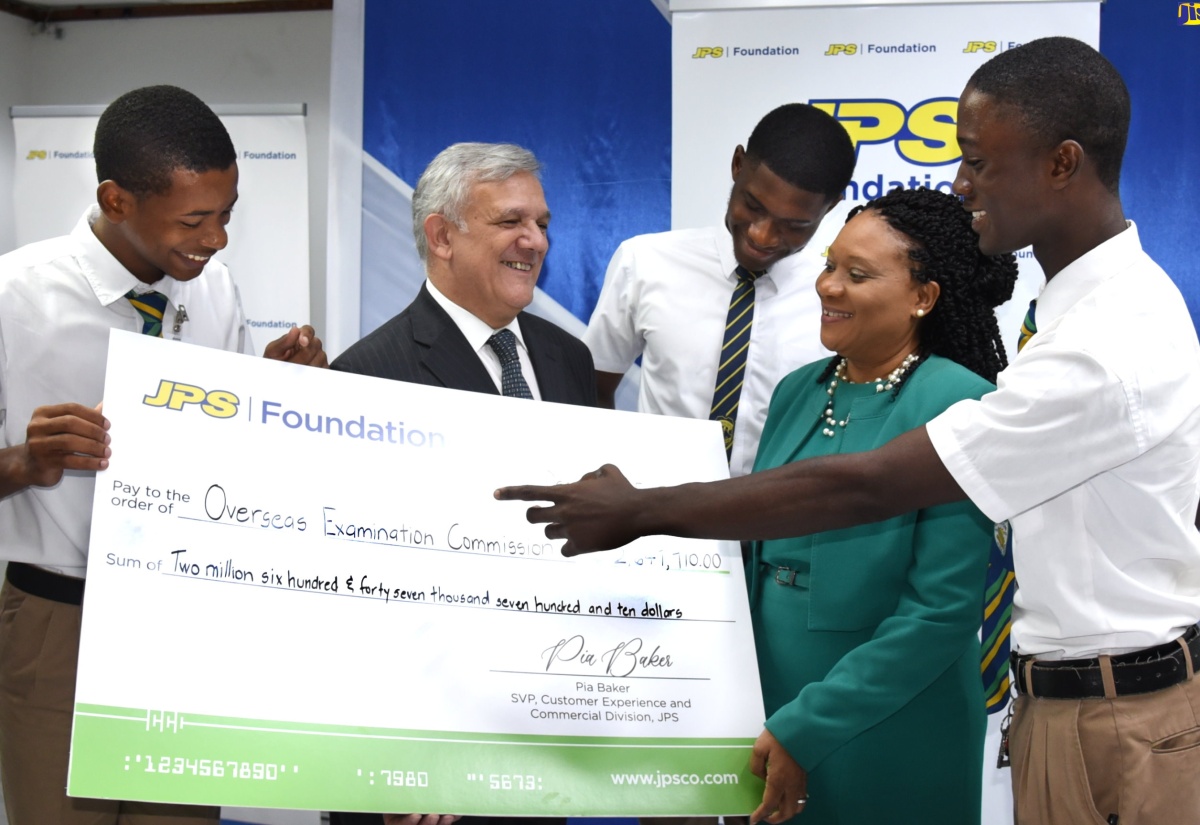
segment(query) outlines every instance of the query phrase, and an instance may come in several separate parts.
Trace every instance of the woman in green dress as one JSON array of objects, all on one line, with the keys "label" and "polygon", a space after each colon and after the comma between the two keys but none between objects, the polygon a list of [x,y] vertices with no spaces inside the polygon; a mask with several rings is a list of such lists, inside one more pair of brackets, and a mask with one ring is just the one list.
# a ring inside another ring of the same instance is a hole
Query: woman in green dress
[{"label": "woman in green dress", "polygon": [[[883,522],[803,537],[754,543],[746,572],[767,718],[755,761],[770,753],[768,769],[807,773],[807,801],[799,808],[803,825],[975,825],[979,824],[985,720],[978,635],[992,524],[969,501],[912,512]],[[815,456],[870,450],[931,419],[956,402],[986,394],[1006,360],[993,309],[1011,296],[1017,272],[1013,256],[981,256],[969,216],[957,198],[928,189],[896,190],[855,210],[831,246],[816,288],[823,305],[821,341],[838,356],[794,371],[778,385],[771,404],[754,469],[763,470]],[[766,803],[756,816],[772,814]]]}]

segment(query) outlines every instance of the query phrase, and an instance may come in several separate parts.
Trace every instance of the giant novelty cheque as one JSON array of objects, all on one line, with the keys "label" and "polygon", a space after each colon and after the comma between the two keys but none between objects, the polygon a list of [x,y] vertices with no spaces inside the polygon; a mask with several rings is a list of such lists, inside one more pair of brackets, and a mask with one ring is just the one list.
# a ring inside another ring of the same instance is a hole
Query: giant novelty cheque
[{"label": "giant novelty cheque", "polygon": [[763,712],[739,550],[735,544],[652,537],[619,551],[569,559],[524,517],[526,504],[494,501],[496,486],[571,480],[609,460],[619,465],[636,485],[668,484],[727,475],[717,424],[443,390],[285,364],[114,331],[110,345],[104,404],[112,441],[111,467],[97,476],[68,789],[75,796],[284,808],[525,815],[745,814],[761,800],[762,784],[747,768]]}]

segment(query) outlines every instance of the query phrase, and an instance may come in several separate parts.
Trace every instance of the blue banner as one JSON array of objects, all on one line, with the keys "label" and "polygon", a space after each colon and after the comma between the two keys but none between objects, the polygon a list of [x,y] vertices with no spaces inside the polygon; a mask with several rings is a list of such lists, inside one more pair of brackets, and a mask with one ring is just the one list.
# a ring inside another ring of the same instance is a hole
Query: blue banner
[{"label": "blue banner", "polygon": [[1121,191],[1126,217],[1136,222],[1144,248],[1166,271],[1183,292],[1194,322],[1200,321],[1200,274],[1190,230],[1200,224],[1200,206],[1191,187],[1200,181],[1200,155],[1197,151],[1197,137],[1200,133],[1200,98],[1193,89],[1196,77],[1200,77],[1200,4],[1163,0],[1110,0],[1101,7],[1100,51],[1111,60],[1124,77],[1132,96],[1133,116],[1121,182]]},{"label": "blue banner", "polygon": [[[538,286],[581,321],[587,321],[599,293],[608,260],[620,241],[635,234],[670,228],[670,25],[650,0],[605,0],[602,4],[524,0],[498,4],[484,0],[443,0],[434,4],[367,0],[365,27],[363,141],[365,151],[410,188],[436,152],[458,141],[513,142],[532,150],[543,163],[543,183],[552,213],[551,248]],[[417,285],[387,286],[390,273],[371,265],[384,258],[385,270],[394,269],[395,246],[373,243],[371,233],[382,233],[409,245],[410,225],[393,226],[404,218],[404,208],[376,211],[387,218],[371,220],[372,202],[402,184],[385,185],[367,174],[364,182],[363,335],[407,305]]]}]

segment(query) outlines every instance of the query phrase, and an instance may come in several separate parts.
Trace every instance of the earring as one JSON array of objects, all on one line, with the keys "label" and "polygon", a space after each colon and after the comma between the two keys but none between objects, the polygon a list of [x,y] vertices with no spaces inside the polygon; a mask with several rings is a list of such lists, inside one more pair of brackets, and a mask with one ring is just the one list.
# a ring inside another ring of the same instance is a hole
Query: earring
[{"label": "earring", "polygon": [[921,309],[917,309],[915,314],[917,318],[922,318],[925,314],[925,310]]}]

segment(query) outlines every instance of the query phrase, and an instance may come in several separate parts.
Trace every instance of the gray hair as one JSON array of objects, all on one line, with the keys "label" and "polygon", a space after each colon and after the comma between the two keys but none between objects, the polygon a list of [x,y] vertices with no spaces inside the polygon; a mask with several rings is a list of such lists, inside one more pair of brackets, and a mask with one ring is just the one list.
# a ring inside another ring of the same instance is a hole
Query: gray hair
[{"label": "gray hair", "polygon": [[478,182],[504,181],[521,172],[527,172],[539,177],[540,164],[531,152],[514,144],[455,143],[440,152],[428,165],[418,180],[412,199],[413,230],[417,251],[423,263],[428,259],[428,245],[424,229],[426,218],[434,214],[442,215],[461,229],[467,229],[463,215],[471,187]]}]

